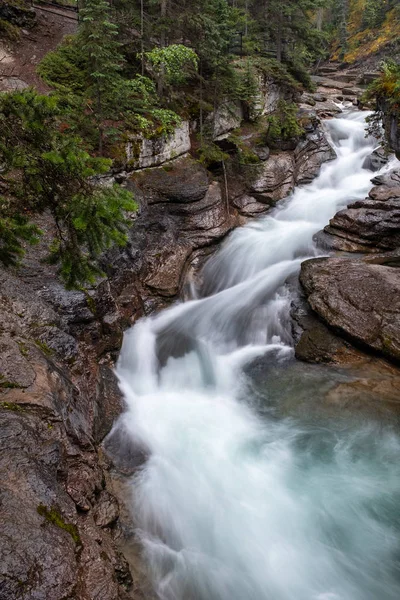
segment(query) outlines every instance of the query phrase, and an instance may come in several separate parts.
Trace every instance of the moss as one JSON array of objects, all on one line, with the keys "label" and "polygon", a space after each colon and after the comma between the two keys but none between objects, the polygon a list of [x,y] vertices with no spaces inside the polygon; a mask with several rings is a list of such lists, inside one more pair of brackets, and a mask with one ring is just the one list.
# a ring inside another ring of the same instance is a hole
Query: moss
[{"label": "moss", "polygon": [[96,304],[93,298],[84,290],[81,291],[84,291],[86,298],[86,302],[89,309],[94,316],[98,315],[97,314],[97,309]]},{"label": "moss", "polygon": [[53,354],[53,350],[44,342],[43,342],[39,339],[35,339],[34,341],[37,347],[47,356],[52,356]]},{"label": "moss", "polygon": [[23,412],[27,409],[24,407],[19,404],[10,402],[0,402],[0,406],[2,409],[17,412]]},{"label": "moss", "polygon": [[27,357],[29,353],[29,350],[27,346],[24,342],[20,341],[19,340],[18,344],[20,352],[22,356]]},{"label": "moss", "polygon": [[229,136],[228,141],[235,145],[237,147],[239,163],[246,165],[251,164],[259,164],[260,160],[256,153],[252,149],[242,138],[235,133],[234,133]]},{"label": "moss", "polygon": [[49,509],[44,504],[39,504],[37,508],[38,514],[46,519],[46,521],[65,531],[70,535],[77,546],[82,546],[82,543],[77,526],[71,523],[67,523],[63,518],[61,514],[54,506]]},{"label": "moss", "polygon": [[6,380],[4,376],[0,374],[0,389],[20,389],[23,387],[13,382]]},{"label": "moss", "polygon": [[15,41],[19,39],[20,35],[20,31],[17,26],[7,21],[0,19],[0,39],[5,38],[11,41]]}]

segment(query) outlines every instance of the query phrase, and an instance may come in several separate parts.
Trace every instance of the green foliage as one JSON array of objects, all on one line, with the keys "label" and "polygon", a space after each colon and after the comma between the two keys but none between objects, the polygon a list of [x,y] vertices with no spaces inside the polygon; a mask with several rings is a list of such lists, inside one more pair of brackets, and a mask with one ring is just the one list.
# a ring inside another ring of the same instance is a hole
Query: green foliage
[{"label": "green foliage", "polygon": [[41,232],[36,226],[28,221],[27,217],[20,214],[16,214],[12,216],[5,216],[7,211],[2,206],[2,201],[0,196],[0,262],[7,266],[16,266],[24,254],[23,245],[24,241],[32,245],[38,243]]},{"label": "green foliage", "polygon": [[393,60],[389,59],[381,63],[381,76],[373,82],[368,88],[365,98],[366,100],[375,99],[373,98],[385,100],[391,105],[398,107],[400,106],[400,64]]},{"label": "green foliage", "polygon": [[388,10],[388,2],[385,0],[366,0],[363,15],[363,28],[376,28],[380,26],[383,22],[385,18],[385,9]]},{"label": "green foliage", "polygon": [[197,70],[198,64],[198,57],[195,51],[191,48],[182,44],[175,44],[162,48],[157,47],[146,53],[146,57],[156,73],[157,77],[165,77],[166,83],[176,86],[181,85],[186,82],[189,77]]},{"label": "green foliage", "polygon": [[269,141],[273,142],[282,141],[288,141],[301,136],[305,132],[299,124],[297,120],[297,106],[292,103],[288,103],[281,99],[276,110],[268,119],[269,127],[267,136]]},{"label": "green foliage", "polygon": [[200,146],[198,151],[200,163],[207,167],[213,164],[217,163],[221,163],[229,159],[229,155],[221,150],[217,145],[212,142],[203,139],[203,142]]},{"label": "green foliage", "polygon": [[0,18],[0,39],[7,39],[11,41],[15,41],[19,39],[20,35],[20,31],[18,27],[10,22]]},{"label": "green foliage", "polygon": [[41,61],[37,69],[38,74],[42,77],[44,81],[57,90],[70,93],[77,93],[81,94],[85,91],[86,77],[86,73],[88,66],[87,56],[81,51],[77,36],[67,36],[55,51],[49,52]]},{"label": "green foliage", "polygon": [[39,504],[37,508],[38,514],[43,517],[46,521],[67,532],[71,537],[75,544],[79,547],[83,544],[82,543],[77,526],[71,523],[67,523],[63,518],[61,514],[54,506],[49,509],[44,504]]},{"label": "green foliage", "polygon": [[238,135],[233,133],[229,136],[228,140],[236,146],[237,150],[237,157],[239,164],[244,165],[248,165],[257,164],[261,162],[258,156],[244,140]]},{"label": "green foliage", "polygon": [[122,139],[128,131],[142,133],[146,136],[169,134],[180,121],[179,115],[168,109],[160,107],[155,84],[149,77],[137,74],[129,80],[118,71],[110,79],[108,85],[101,89],[99,107],[91,78],[90,67],[83,44],[83,38],[78,35],[67,37],[56,50],[45,56],[38,68],[39,73],[47,83],[57,90],[60,97],[59,103],[63,110],[64,121],[70,132],[77,132],[83,135],[88,146],[95,148],[99,143],[99,133],[101,137],[101,145],[103,150]]},{"label": "green foliage", "polygon": [[61,276],[68,287],[75,287],[94,282],[97,275],[101,274],[99,259],[102,252],[113,244],[124,245],[126,241],[126,211],[133,211],[136,207],[130,194],[117,186],[110,188],[96,184],[95,177],[107,171],[111,164],[109,160],[91,157],[83,147],[81,139],[60,129],[60,110],[56,97],[39,95],[32,90],[0,95],[0,160],[9,176],[7,182],[10,201],[6,211],[0,211],[1,219],[11,218],[27,230],[17,229],[11,244],[6,234],[0,235],[6,263],[11,264],[24,253],[19,239],[28,239],[38,235],[38,230],[26,224],[20,215],[27,211],[34,213],[49,211],[54,219],[56,227],[55,237],[50,250],[50,262],[60,264]]}]

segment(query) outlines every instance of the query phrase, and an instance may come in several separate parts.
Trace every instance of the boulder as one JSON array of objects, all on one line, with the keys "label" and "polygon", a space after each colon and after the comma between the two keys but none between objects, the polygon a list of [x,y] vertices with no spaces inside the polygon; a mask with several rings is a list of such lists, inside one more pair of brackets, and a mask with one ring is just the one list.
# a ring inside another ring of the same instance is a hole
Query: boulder
[{"label": "boulder", "polygon": [[394,360],[400,360],[400,268],[400,254],[393,253],[364,259],[334,258],[312,259],[302,263],[300,280],[311,308],[330,327],[349,340],[371,351],[376,351]]},{"label": "boulder", "polygon": [[378,171],[384,166],[388,163],[388,156],[383,148],[378,148],[372,152],[370,156],[366,157],[362,166],[366,169],[373,171]]},{"label": "boulder", "polygon": [[255,197],[260,200],[263,198],[267,201],[271,200],[275,202],[287,196],[293,190],[295,179],[295,163],[293,153],[281,152],[270,156],[268,160],[254,167],[254,178],[250,186],[250,193],[257,194]]},{"label": "boulder", "polygon": [[329,226],[325,227],[323,234],[318,234],[315,239],[324,247],[351,252],[378,252],[384,250],[392,250],[400,247],[400,185],[391,187],[382,185],[372,189],[368,199],[356,201],[347,208],[338,212],[330,221]]},{"label": "boulder", "polygon": [[348,342],[337,335],[312,311],[310,306],[301,294],[292,304],[291,310],[293,337],[295,342],[295,354],[297,359],[307,362],[316,363],[324,363],[345,364],[353,361],[357,357],[357,352]]}]

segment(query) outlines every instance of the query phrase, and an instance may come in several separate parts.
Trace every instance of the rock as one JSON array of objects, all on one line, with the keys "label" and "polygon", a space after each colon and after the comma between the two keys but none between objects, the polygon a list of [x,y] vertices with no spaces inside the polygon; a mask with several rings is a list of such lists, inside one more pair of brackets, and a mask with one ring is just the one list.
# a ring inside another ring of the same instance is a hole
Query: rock
[{"label": "rock", "polygon": [[183,121],[180,125],[176,127],[172,134],[157,137],[153,139],[149,139],[138,136],[132,137],[126,146],[126,156],[129,169],[141,169],[153,166],[157,166],[188,153],[191,147],[190,134],[190,127],[188,121]]},{"label": "rock", "polygon": [[27,347],[22,340],[19,345],[16,341],[4,337],[0,337],[0,389],[27,388],[35,381],[35,372],[28,361],[23,355],[28,351]]},{"label": "rock", "polygon": [[368,85],[377,79],[378,79],[381,74],[381,72],[376,71],[374,72],[366,72],[361,75],[361,78],[360,83],[367,85]]},{"label": "rock", "polygon": [[281,99],[292,103],[294,100],[295,93],[292,88],[275,82],[264,74],[259,74],[259,92],[254,99],[250,115],[251,120],[256,120],[261,117],[271,115],[277,108]]},{"label": "rock", "polygon": [[369,197],[363,200],[359,200],[351,204],[345,209],[339,212],[330,220],[330,224],[321,232],[316,235],[314,239],[320,246],[324,248],[349,252],[378,253],[384,250],[392,250],[400,247],[400,179],[395,171],[373,179],[373,182],[380,184],[371,189]]},{"label": "rock", "polygon": [[242,107],[240,102],[226,101],[219,106],[218,109],[207,118],[206,122],[212,126],[213,130],[213,139],[218,140],[222,139],[228,135],[232,131],[240,127],[241,124],[244,117]]},{"label": "rock", "polygon": [[102,492],[98,501],[95,513],[95,521],[97,525],[103,528],[111,526],[118,519],[119,515],[119,509],[117,501],[113,496],[106,491],[102,491]]},{"label": "rock", "polygon": [[[330,236],[335,236],[344,242],[336,240],[333,248],[348,251],[372,251],[394,249],[400,246],[400,187],[383,188],[373,188],[369,198],[351,204],[348,208],[338,212],[330,221],[330,225],[325,228],[324,232]],[[355,248],[350,249],[348,242]]]},{"label": "rock", "polygon": [[147,205],[165,202],[188,203],[193,203],[202,200],[205,196],[209,187],[208,175],[204,167],[197,162],[189,158],[182,158],[163,168],[153,169],[133,175],[133,180],[137,186],[139,186],[145,199]]},{"label": "rock", "polygon": [[351,347],[349,343],[342,339],[326,326],[311,309],[309,305],[301,295],[299,299],[292,303],[291,312],[291,316],[293,320],[293,333],[296,344],[295,349],[295,354],[297,359],[307,362],[316,363],[332,363],[341,364],[351,362],[357,355],[357,351]]},{"label": "rock", "polygon": [[329,98],[325,95],[321,93],[314,93],[313,96],[312,96],[315,101],[315,102],[322,103],[326,102],[328,99]]},{"label": "rock", "polygon": [[36,22],[36,13],[32,7],[24,7],[22,3],[18,4],[14,2],[10,3],[4,0],[1,6],[0,4],[0,19],[7,21],[10,23],[19,27],[27,27],[29,28],[34,26]]},{"label": "rock", "polygon": [[256,198],[259,199],[260,196],[267,200],[271,200],[275,202],[287,196],[292,191],[294,184],[294,177],[295,167],[293,155],[290,153],[280,152],[282,153],[272,154],[268,160],[260,165],[255,167],[255,173],[253,181],[250,187],[252,192],[257,194]]},{"label": "rock", "polygon": [[299,142],[294,152],[294,156],[296,164],[295,179],[297,184],[303,184],[310,183],[318,174],[323,163],[332,160],[336,158],[336,153],[330,145],[323,131],[319,130],[307,135],[305,139]]},{"label": "rock", "polygon": [[269,204],[264,202],[260,202],[253,197],[248,195],[244,195],[236,198],[232,201],[233,206],[237,208],[241,214],[245,216],[250,217],[256,216],[265,212],[272,206],[274,205],[274,201]]},{"label": "rock", "polygon": [[322,103],[317,102],[315,108],[317,115],[321,118],[329,118],[333,117],[342,112],[342,109],[332,100],[328,100]]},{"label": "rock", "polygon": [[400,169],[394,169],[387,173],[375,177],[371,180],[374,185],[375,186],[396,187],[400,187]]},{"label": "rock", "polygon": [[345,82],[341,82],[334,79],[331,79],[326,77],[316,76],[312,76],[311,78],[313,82],[320,86],[324,88],[336,89],[343,90],[343,88],[347,88],[348,84]]},{"label": "rock", "polygon": [[301,99],[303,103],[311,106],[315,106],[316,102],[316,100],[314,96],[310,94],[303,94]]},{"label": "rock", "polygon": [[382,167],[388,163],[388,156],[383,148],[379,148],[374,150],[370,156],[366,157],[362,166],[365,170],[366,169],[373,171],[379,171]]},{"label": "rock", "polygon": [[168,248],[161,254],[159,254],[157,268],[145,280],[146,285],[162,296],[173,297],[178,294],[181,277],[187,259],[191,252],[191,247],[180,245],[182,246],[174,246],[172,251]]},{"label": "rock", "polygon": [[271,149],[266,146],[257,146],[253,148],[254,152],[258,157],[261,161],[267,161],[270,155],[270,150]]},{"label": "rock", "polygon": [[115,420],[123,412],[124,402],[118,384],[117,378],[111,366],[103,363],[99,365],[99,369],[97,379],[94,430],[93,435],[96,443],[101,443],[103,439],[107,436],[111,429]]},{"label": "rock", "polygon": [[344,258],[312,259],[302,263],[300,279],[310,306],[326,324],[347,338],[367,349],[379,352],[392,359],[400,360],[400,269],[400,257],[394,253],[361,260]]},{"label": "rock", "polygon": [[4,77],[0,77],[0,90],[3,92],[7,92],[20,91],[25,89],[29,87],[27,83],[20,78],[7,76],[2,76]]},{"label": "rock", "polygon": [[361,97],[364,93],[364,90],[361,88],[352,88],[345,87],[341,88],[343,94],[347,94],[351,96]]}]

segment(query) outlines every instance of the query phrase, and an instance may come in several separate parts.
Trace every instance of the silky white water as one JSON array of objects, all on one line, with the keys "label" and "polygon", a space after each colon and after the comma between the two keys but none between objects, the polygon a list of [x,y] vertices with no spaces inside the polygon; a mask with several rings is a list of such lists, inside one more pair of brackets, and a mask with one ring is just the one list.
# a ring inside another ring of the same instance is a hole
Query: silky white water
[{"label": "silky white water", "polygon": [[[292,416],[270,416],[257,410],[245,366],[256,358],[285,365],[294,364],[289,313],[292,292],[285,283],[298,273],[302,261],[319,253],[311,239],[343,205],[368,194],[372,173],[361,166],[374,147],[374,141],[364,137],[364,113],[353,113],[325,123],[338,159],[324,165],[316,181],[299,189],[268,216],[235,231],[205,268],[203,282],[195,299],[177,305],[152,318],[144,319],[126,333],[117,372],[128,407],[117,427],[149,456],[143,468],[132,482],[134,516],[153,577],[156,594],[163,600],[398,600],[400,592],[399,558],[400,441],[394,432],[378,424],[358,422],[346,425],[314,419],[303,421]],[[300,386],[310,385],[305,373]],[[287,391],[282,379],[282,399]]]}]

